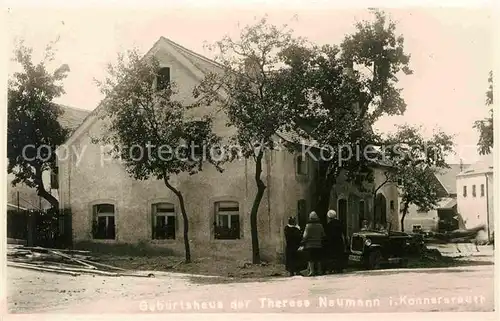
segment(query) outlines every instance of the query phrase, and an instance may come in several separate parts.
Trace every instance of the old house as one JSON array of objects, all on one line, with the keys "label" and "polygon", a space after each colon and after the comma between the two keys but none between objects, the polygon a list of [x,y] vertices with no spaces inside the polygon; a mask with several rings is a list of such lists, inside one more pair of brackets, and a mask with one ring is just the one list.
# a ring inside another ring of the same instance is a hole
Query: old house
[{"label": "old house", "polygon": [[[169,248],[183,253],[182,224],[177,198],[167,189],[162,181],[153,180],[137,181],[129,177],[122,165],[105,154],[106,147],[92,143],[92,138],[102,135],[102,124],[108,120],[99,117],[103,112],[103,105],[99,105],[73,133],[66,143],[65,148],[77,152],[64,159],[59,159],[59,194],[61,207],[71,209],[73,239],[75,243],[86,241],[98,243],[130,243],[145,242],[150,245]],[[247,259],[251,256],[251,243],[249,214],[256,190],[253,174],[255,167],[250,160],[241,159],[226,165],[223,173],[208,165],[202,172],[193,176],[182,174],[177,176],[173,183],[183,193],[189,218],[191,248],[194,257],[213,255]],[[279,259],[283,253],[284,241],[283,229],[289,216],[297,216],[302,225],[313,208],[316,168],[316,163],[307,155],[293,154],[285,150],[277,150],[267,155],[262,176],[267,187],[258,212],[258,229],[262,257],[267,260]],[[154,45],[147,55],[155,55],[161,63],[163,77],[177,84],[179,97],[187,103],[192,102],[192,90],[203,78],[207,71],[218,71],[220,67],[212,61],[162,37]],[[358,230],[362,219],[370,219],[373,205],[373,195],[360,193],[353,186],[339,181],[331,198],[331,207],[338,210],[348,233]],[[393,229],[398,229],[398,191],[395,185],[388,184],[380,190],[378,198],[380,205],[378,215],[381,221],[391,222]],[[230,135],[234,129],[226,127],[226,116],[215,106],[199,107],[194,113],[210,113],[215,116],[214,131],[221,136]],[[383,169],[375,168],[376,185],[383,181]]]},{"label": "old house", "polygon": [[[468,164],[449,164],[450,168],[444,168],[439,170],[434,176],[435,182],[438,187],[438,194],[441,198],[436,208],[428,211],[423,211],[414,204],[410,204],[404,223],[404,230],[408,232],[415,230],[434,231],[446,231],[458,229],[460,221],[457,215],[457,189],[456,182],[458,174],[469,166]],[[400,205],[402,209],[401,199],[399,199]]]},{"label": "old house", "polygon": [[478,237],[484,240],[491,240],[494,230],[494,177],[493,158],[491,154],[483,157],[477,163],[473,164],[457,175],[456,186],[458,194],[457,198],[458,206],[458,211],[463,219],[466,228],[470,228],[482,225],[486,227],[485,233],[481,233]]}]

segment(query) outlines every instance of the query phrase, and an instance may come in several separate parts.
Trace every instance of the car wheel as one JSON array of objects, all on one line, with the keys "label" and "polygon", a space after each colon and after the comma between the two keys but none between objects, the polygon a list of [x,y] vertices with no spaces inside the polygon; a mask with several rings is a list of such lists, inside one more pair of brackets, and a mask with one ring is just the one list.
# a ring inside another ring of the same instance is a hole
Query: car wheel
[{"label": "car wheel", "polygon": [[371,270],[374,269],[378,269],[382,260],[382,256],[380,250],[373,250],[369,255],[367,261],[367,268]]}]

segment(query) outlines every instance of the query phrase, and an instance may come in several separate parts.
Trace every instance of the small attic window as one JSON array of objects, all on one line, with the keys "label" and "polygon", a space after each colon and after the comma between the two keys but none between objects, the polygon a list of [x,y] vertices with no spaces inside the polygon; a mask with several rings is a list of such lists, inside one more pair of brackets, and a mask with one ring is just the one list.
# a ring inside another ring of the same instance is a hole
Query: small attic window
[{"label": "small attic window", "polygon": [[170,82],[170,68],[168,67],[163,67],[159,69],[156,81],[156,89],[159,90],[163,90],[167,88],[169,86]]}]

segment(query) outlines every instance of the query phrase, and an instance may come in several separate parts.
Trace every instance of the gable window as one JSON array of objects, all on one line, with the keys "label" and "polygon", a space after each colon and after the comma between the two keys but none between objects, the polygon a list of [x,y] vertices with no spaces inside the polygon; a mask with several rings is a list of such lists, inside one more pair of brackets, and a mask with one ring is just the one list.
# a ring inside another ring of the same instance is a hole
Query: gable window
[{"label": "gable window", "polygon": [[475,197],[476,197],[476,185],[472,185],[472,196]]},{"label": "gable window", "polygon": [[296,158],[296,173],[299,175],[307,175],[308,171],[307,160],[305,156],[303,155],[298,155]]},{"label": "gable window", "polygon": [[58,183],[58,167],[54,167],[50,172],[50,183],[51,189],[57,189],[59,188]]},{"label": "gable window", "polygon": [[176,217],[175,208],[173,204],[169,203],[157,203],[152,205],[152,239],[175,239],[176,233]]},{"label": "gable window", "polygon": [[112,204],[97,204],[93,206],[93,239],[115,239],[115,206]]},{"label": "gable window", "polygon": [[215,202],[215,210],[214,233],[215,239],[240,239],[240,225],[239,206],[238,202],[228,201]]},{"label": "gable window", "polygon": [[463,186],[463,197],[467,197],[467,186]]},{"label": "gable window", "polygon": [[159,90],[163,90],[167,88],[170,84],[170,68],[168,67],[164,67],[159,69],[158,74],[156,80],[156,89]]},{"label": "gable window", "polygon": [[481,184],[480,189],[481,197],[484,197],[485,195],[485,185],[483,184]]}]

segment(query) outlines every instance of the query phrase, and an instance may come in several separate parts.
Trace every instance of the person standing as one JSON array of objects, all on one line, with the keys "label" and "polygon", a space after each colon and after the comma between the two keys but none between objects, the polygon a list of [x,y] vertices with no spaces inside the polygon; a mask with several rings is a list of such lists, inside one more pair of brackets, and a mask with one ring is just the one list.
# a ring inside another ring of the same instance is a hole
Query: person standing
[{"label": "person standing", "polygon": [[338,273],[342,273],[344,268],[345,252],[345,236],[343,230],[342,224],[338,217],[337,213],[333,210],[329,210],[327,213],[327,217],[326,234],[327,240],[326,244],[327,254],[331,263],[328,269],[331,273],[332,270]]},{"label": "person standing", "polygon": [[322,244],[325,237],[325,232],[323,227],[319,220],[318,215],[314,211],[309,214],[309,221],[306,226],[304,232],[302,240],[304,247],[308,253],[308,262],[309,276],[313,276],[321,274],[321,270]]},{"label": "person standing", "polygon": [[285,227],[284,231],[286,243],[285,264],[286,269],[290,274],[291,277],[298,273],[298,255],[297,251],[300,245],[302,238],[302,234],[299,227],[296,224],[295,218],[291,217],[288,219],[288,223]]}]

